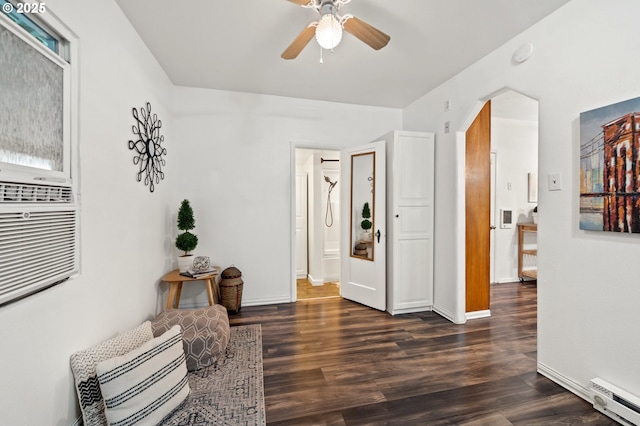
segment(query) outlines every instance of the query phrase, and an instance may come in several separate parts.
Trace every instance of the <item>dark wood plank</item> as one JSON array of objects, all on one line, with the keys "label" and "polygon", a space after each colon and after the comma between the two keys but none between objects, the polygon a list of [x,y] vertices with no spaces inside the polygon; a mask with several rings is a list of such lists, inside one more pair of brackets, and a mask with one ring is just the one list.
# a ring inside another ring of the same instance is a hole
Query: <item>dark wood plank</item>
[{"label": "dark wood plank", "polygon": [[268,306],[244,307],[239,314],[229,316],[232,325],[262,323],[265,397],[267,420],[270,425],[314,425],[409,424],[448,425],[548,425],[559,424],[616,425],[613,421],[593,409],[591,405],[536,372],[536,285],[513,283],[492,286],[491,303],[492,318],[475,319],[463,325],[456,325],[431,312],[392,316],[340,298],[331,298]]}]

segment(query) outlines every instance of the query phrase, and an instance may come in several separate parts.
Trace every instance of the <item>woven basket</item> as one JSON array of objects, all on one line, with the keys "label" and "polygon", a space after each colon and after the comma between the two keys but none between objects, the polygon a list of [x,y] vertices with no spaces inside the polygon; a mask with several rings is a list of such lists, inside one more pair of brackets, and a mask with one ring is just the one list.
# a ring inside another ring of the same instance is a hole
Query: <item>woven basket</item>
[{"label": "woven basket", "polygon": [[225,269],[221,274],[221,280],[219,284],[220,288],[220,292],[221,304],[231,313],[236,313],[240,311],[241,307],[242,291],[243,287],[242,272],[237,268],[233,266]]}]

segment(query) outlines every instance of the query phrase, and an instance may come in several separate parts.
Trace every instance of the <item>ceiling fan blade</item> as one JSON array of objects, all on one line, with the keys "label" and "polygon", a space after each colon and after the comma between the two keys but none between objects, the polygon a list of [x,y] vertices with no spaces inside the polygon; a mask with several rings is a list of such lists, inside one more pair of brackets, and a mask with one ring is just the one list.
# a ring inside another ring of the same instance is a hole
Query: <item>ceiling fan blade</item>
[{"label": "ceiling fan blade", "polygon": [[303,30],[297,37],[287,48],[282,54],[281,57],[288,60],[296,58],[299,54],[314,37],[316,28],[316,23],[312,23]]},{"label": "ceiling fan blade", "polygon": [[351,34],[374,49],[378,50],[386,46],[390,40],[391,37],[356,17],[345,17],[346,19],[343,24],[344,29]]},{"label": "ceiling fan blade", "polygon": [[314,0],[287,0],[289,1],[299,5],[302,6],[306,5],[313,1]]}]

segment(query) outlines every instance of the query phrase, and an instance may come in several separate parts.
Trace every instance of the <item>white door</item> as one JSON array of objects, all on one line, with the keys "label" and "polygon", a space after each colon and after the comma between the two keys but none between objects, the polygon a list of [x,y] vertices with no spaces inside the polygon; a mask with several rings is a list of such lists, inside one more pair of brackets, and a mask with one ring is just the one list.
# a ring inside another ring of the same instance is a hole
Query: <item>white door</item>
[{"label": "white door", "polygon": [[385,142],[381,141],[344,150],[341,154],[341,180],[348,183],[341,188],[341,277],[340,288],[342,297],[379,310],[385,310],[386,306],[386,203]]},{"label": "white door", "polygon": [[296,173],[296,196],[295,200],[296,206],[296,231],[295,235],[296,239],[296,278],[306,278],[308,270],[307,261],[307,186],[307,177],[306,173]]},{"label": "white door", "polygon": [[405,132],[394,132],[392,145],[387,146],[392,166],[389,170],[394,175],[389,177],[388,194],[388,253],[389,299],[387,303],[390,313],[394,314],[422,311],[433,305],[433,231],[434,209],[434,135],[429,133]]}]

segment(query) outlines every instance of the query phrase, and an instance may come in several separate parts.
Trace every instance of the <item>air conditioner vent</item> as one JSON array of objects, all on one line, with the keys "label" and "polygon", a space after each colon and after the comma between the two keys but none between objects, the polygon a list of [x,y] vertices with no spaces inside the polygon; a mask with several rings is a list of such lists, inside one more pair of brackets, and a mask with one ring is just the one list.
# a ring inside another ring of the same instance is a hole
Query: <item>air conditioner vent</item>
[{"label": "air conditioner vent", "polygon": [[12,211],[0,211],[0,282],[0,305],[47,287],[67,278],[78,272],[77,229],[77,212],[75,207],[57,208],[49,208],[41,207],[30,209],[17,208]]},{"label": "air conditioner vent", "polygon": [[38,184],[34,184],[7,182],[0,181],[0,203],[26,203],[47,204],[62,203],[69,204],[73,203],[73,192],[71,187],[65,186]]}]

